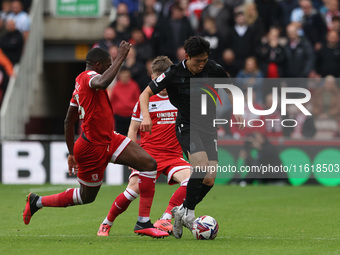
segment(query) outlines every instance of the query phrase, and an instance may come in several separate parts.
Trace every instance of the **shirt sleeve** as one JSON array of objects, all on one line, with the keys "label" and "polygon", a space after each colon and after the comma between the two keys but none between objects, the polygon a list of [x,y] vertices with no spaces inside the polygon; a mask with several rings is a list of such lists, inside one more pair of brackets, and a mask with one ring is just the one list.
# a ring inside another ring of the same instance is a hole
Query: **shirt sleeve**
[{"label": "shirt sleeve", "polygon": [[165,88],[169,85],[172,77],[172,72],[170,68],[167,70],[155,79],[150,82],[149,85],[150,88],[154,94],[156,94],[163,90]]},{"label": "shirt sleeve", "polygon": [[78,107],[78,104],[76,100],[72,97],[70,101],[70,106]]},{"label": "shirt sleeve", "polygon": [[137,121],[142,122],[143,119],[140,107],[140,105],[139,101],[138,101],[135,106],[133,110],[133,111],[131,119]]}]

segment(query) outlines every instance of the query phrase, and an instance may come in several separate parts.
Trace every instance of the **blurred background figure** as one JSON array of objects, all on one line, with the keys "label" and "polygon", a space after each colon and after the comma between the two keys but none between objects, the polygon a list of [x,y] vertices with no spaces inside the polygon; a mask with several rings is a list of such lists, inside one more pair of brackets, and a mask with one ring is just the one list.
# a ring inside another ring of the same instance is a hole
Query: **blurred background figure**
[{"label": "blurred background figure", "polygon": [[327,34],[326,41],[322,46],[320,50],[317,52],[316,65],[316,69],[319,74],[323,77],[328,76],[326,75],[331,75],[335,77],[340,77],[340,55],[339,34],[335,31],[329,31]]},{"label": "blurred background figure", "polygon": [[229,34],[228,34],[225,47],[233,50],[235,57],[235,65],[238,71],[242,69],[244,66],[246,58],[255,54],[255,48],[259,45],[260,41],[258,40],[258,36],[253,28],[248,26],[246,23],[244,14],[243,7],[237,7],[234,12],[234,16],[235,24],[230,30]]},{"label": "blurred background figure", "polygon": [[138,85],[131,77],[131,73],[129,69],[125,67],[121,67],[116,84],[114,86],[111,92],[110,99],[114,115],[115,123],[115,131],[126,136],[127,134],[130,123],[131,115],[133,108],[138,100],[141,92]]},{"label": "blurred background figure", "polygon": [[23,9],[23,5],[21,1],[19,0],[12,0],[11,5],[11,12],[7,15],[6,20],[14,20],[15,22],[16,27],[23,35],[24,40],[26,41],[28,37],[30,29],[30,22],[28,14]]},{"label": "blurred background figure", "polygon": [[154,34],[153,42],[153,47],[155,55],[163,55],[167,56],[174,62],[176,62],[176,50],[184,44],[184,41],[194,34],[194,32],[188,19],[185,15],[183,8],[181,7],[179,3],[176,3],[171,6],[171,15],[159,21]]},{"label": "blurred background figure", "polygon": [[310,41],[312,45],[315,50],[319,50],[321,48],[321,44],[324,38],[327,31],[327,28],[325,23],[322,17],[318,11],[314,8],[312,2],[309,0],[301,0],[300,5],[303,12],[302,23],[302,27],[304,34],[305,37]]},{"label": "blurred background figure", "polygon": [[244,69],[238,72],[238,73],[236,77],[237,85],[245,92],[248,88],[252,88],[253,93],[257,94],[256,95],[256,103],[261,104],[263,104],[263,76],[262,72],[258,69],[257,61],[255,57],[248,57],[245,62],[245,64]]},{"label": "blurred background figure", "polygon": [[[249,166],[265,166],[275,168],[275,167],[280,169],[282,162],[279,156],[279,152],[275,146],[270,143],[268,139],[263,133],[255,132],[247,137],[245,141],[244,149],[241,150],[239,157],[244,160],[244,165]],[[269,172],[263,173],[249,173],[243,181],[247,184],[253,184],[257,183],[264,184],[270,184],[283,185],[287,184],[287,175],[283,171],[273,172]]]},{"label": "blurred background figure", "polygon": [[111,27],[106,27],[104,31],[103,38],[93,45],[93,47],[98,47],[103,49],[107,51],[108,51],[109,48],[114,45],[120,45],[118,44],[118,40],[116,37],[116,31]]},{"label": "blurred background figure", "polygon": [[340,91],[336,83],[336,79],[330,75],[325,77],[324,81],[324,85],[315,91],[315,95],[312,99],[313,115],[315,119],[315,123],[317,131],[316,138],[331,139],[337,135],[340,118]]},{"label": "blurred background figure", "polygon": [[153,50],[151,44],[146,38],[143,32],[140,28],[134,28],[131,33],[131,39],[128,41],[134,46],[136,53],[136,60],[144,64],[150,58],[154,57]]},{"label": "blurred background figure", "polygon": [[269,31],[267,35],[266,42],[261,43],[261,44],[256,50],[256,55],[258,59],[259,63],[260,70],[261,70],[265,78],[278,78],[283,76],[283,66],[285,59],[285,54],[284,49],[279,43],[279,36],[280,32],[278,28],[273,27]]},{"label": "blurred background figure", "polygon": [[210,44],[210,52],[211,50],[209,57],[219,63],[221,62],[222,50],[223,45],[223,40],[222,36],[217,29],[215,20],[212,18],[208,17],[204,19],[203,24],[203,30],[201,34],[201,36],[205,38]]},{"label": "blurred background figure", "polygon": [[14,65],[20,61],[21,56],[23,49],[24,41],[23,36],[20,31],[16,29],[16,26],[14,20],[7,20],[6,23],[6,32],[0,38],[0,47],[8,58],[9,58],[13,65]]},{"label": "blurred background figure", "polygon": [[229,73],[230,77],[234,77],[236,76],[238,71],[236,66],[235,63],[235,55],[232,49],[225,49],[223,52],[222,59],[221,63],[220,63],[225,70]]},{"label": "blurred background figure", "polygon": [[313,70],[314,66],[315,54],[312,46],[310,42],[305,38],[298,35],[298,29],[296,24],[292,23],[287,26],[287,34],[288,40],[284,48],[285,50],[285,55],[286,59],[284,69],[284,76],[292,78],[304,77],[308,77],[309,73]]}]

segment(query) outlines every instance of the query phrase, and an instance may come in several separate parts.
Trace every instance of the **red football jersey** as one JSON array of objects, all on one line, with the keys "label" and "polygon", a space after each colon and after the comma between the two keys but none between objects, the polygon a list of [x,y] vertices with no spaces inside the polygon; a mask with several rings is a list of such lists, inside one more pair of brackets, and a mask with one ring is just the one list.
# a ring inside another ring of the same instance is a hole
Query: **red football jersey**
[{"label": "red football jersey", "polygon": [[83,120],[82,129],[89,141],[94,144],[108,145],[111,143],[113,130],[113,123],[114,123],[112,107],[106,90],[91,88],[91,81],[94,76],[100,75],[96,72],[91,70],[87,70],[78,75],[76,79],[75,89],[73,93],[70,105],[77,106],[79,111],[79,119]]},{"label": "red football jersey", "polygon": [[[150,96],[149,108],[150,116],[153,124],[150,136],[150,132],[141,132],[141,147],[151,154],[156,155],[160,153],[175,154],[182,158],[182,150],[176,136],[175,124],[177,115],[177,109],[170,102],[167,96],[161,96],[157,94],[151,97]],[[141,122],[143,119],[140,107],[139,100],[135,105],[132,116],[132,120]]]}]

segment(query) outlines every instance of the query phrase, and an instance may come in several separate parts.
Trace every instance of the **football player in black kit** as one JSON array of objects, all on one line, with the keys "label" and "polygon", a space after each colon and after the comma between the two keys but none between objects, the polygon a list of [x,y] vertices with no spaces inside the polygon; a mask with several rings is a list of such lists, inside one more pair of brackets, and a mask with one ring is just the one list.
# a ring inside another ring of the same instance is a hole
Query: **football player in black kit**
[{"label": "football player in black kit", "polygon": [[[200,90],[190,87],[190,78],[229,78],[227,72],[218,64],[212,60],[208,59],[210,51],[210,43],[200,36],[193,36],[186,40],[184,44],[185,53],[185,60],[171,67],[156,79],[151,82],[142,93],[140,97],[140,105],[143,116],[143,121],[139,130],[146,132],[150,132],[152,124],[148,110],[149,98],[153,95],[158,93],[165,88],[167,89],[170,101],[178,110],[178,114],[176,122],[176,134],[183,151],[188,157],[192,165],[194,170],[188,182],[186,199],[181,206],[174,207],[172,211],[174,219],[173,233],[176,238],[181,238],[183,230],[183,225],[191,230],[193,221],[195,220],[194,208],[201,201],[210,190],[214,184],[216,176],[217,159],[217,132],[215,127],[211,123],[216,116],[216,107],[214,110],[215,116],[210,112],[203,120],[189,115],[194,113],[200,116],[200,109],[189,99],[193,100],[193,94]],[[240,115],[234,115],[240,129],[244,129],[244,118]],[[226,90],[230,101],[233,102],[232,96],[229,90]],[[204,169],[209,171],[199,170]]]}]

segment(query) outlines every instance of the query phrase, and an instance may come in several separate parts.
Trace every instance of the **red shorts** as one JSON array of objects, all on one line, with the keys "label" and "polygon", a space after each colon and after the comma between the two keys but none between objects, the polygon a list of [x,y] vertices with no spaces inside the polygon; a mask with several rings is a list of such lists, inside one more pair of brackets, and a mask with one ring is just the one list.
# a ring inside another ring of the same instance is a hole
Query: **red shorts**
[{"label": "red shorts", "polygon": [[[157,164],[157,174],[156,179],[158,179],[161,174],[163,174],[167,177],[167,181],[169,185],[173,185],[177,183],[172,178],[174,173],[181,171],[185,169],[191,168],[191,165],[187,161],[182,158],[177,156],[175,157],[163,156],[165,157],[155,157],[155,155],[150,155],[156,160]],[[133,177],[131,176],[139,175],[139,171],[135,170],[132,170],[132,172],[129,178]]]},{"label": "red shorts", "polygon": [[104,175],[105,170],[109,162],[115,162],[118,156],[123,152],[126,147],[132,140],[120,134],[114,132],[112,140],[110,145],[95,145],[85,140],[80,136],[75,143],[74,148],[74,154],[76,161],[78,165],[78,171],[77,178],[80,183],[86,186],[92,187],[96,187],[101,185],[103,181]]}]

